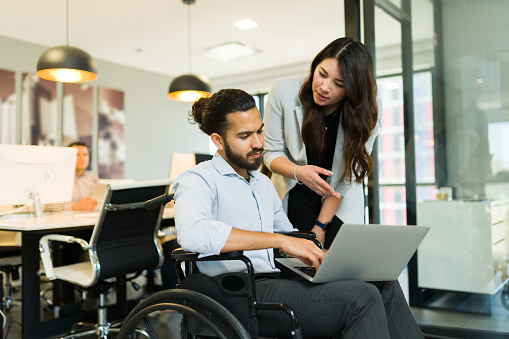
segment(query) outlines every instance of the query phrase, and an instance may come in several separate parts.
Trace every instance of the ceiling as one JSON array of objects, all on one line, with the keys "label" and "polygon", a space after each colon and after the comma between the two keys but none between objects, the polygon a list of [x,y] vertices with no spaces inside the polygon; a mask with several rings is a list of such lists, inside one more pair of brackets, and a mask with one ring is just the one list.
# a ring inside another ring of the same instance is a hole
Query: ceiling
[{"label": "ceiling", "polygon": [[[196,0],[195,5],[186,5],[180,0],[69,0],[69,45],[84,49],[95,58],[162,74],[172,77],[188,72],[188,9],[191,9],[191,24],[192,72],[202,74],[212,78],[224,77],[307,62],[330,41],[344,35],[343,10],[343,0]],[[66,44],[66,0],[0,0],[2,17],[0,21],[0,35],[49,47]],[[210,60],[203,55],[205,49],[232,41],[244,43],[260,51],[255,55],[228,62]],[[232,25],[235,21],[248,18],[257,21],[259,27],[249,30],[241,30]]]},{"label": "ceiling", "polygon": [[[212,79],[227,78],[249,73],[254,74],[263,71],[295,66],[300,69],[309,63],[316,54],[331,41],[344,35],[344,0],[196,0],[195,5],[185,5],[182,0],[69,0],[69,45],[84,49],[96,59],[116,63],[173,77],[190,72],[205,75]],[[66,0],[0,0],[0,35],[48,47],[66,44]],[[258,54],[227,62],[211,60],[205,57],[205,49],[228,42],[240,42],[256,49]],[[377,50],[382,46],[396,46],[400,44],[399,25],[382,10],[376,9]],[[419,14],[414,16],[413,33],[414,40],[433,37],[431,4],[425,0],[413,0],[412,11]],[[256,21],[259,27],[248,30],[241,30],[232,25],[235,21],[246,18]],[[189,64],[188,41],[188,10],[191,10],[191,65]]]}]

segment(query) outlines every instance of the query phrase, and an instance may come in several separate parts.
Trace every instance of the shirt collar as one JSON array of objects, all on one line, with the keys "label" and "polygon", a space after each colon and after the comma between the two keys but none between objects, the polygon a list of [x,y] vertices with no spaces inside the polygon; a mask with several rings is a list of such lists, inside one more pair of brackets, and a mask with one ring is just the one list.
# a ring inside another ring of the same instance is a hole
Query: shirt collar
[{"label": "shirt collar", "polygon": [[[221,175],[225,176],[230,175],[235,175],[240,178],[244,179],[243,177],[239,175],[223,157],[216,151],[212,159],[212,162],[215,167]],[[261,173],[257,170],[253,171],[248,171],[248,173],[251,178],[250,182],[258,181],[258,177]]]}]

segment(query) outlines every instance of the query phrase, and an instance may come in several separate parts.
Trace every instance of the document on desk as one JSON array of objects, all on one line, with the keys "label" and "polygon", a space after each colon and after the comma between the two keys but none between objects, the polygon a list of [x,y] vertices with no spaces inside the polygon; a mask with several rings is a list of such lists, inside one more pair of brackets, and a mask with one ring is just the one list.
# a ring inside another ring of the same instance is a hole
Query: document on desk
[{"label": "document on desk", "polygon": [[95,224],[95,222],[98,218],[99,214],[98,211],[95,211],[91,212],[75,212],[73,215],[75,219],[80,220],[93,220]]}]

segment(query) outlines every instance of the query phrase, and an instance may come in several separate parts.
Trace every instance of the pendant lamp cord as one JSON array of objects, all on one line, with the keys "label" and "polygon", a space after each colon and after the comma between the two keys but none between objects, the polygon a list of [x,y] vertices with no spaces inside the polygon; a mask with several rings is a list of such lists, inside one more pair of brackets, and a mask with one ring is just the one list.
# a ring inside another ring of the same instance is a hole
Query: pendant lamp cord
[{"label": "pendant lamp cord", "polygon": [[69,10],[69,0],[66,0],[66,46],[70,45],[69,44]]},{"label": "pendant lamp cord", "polygon": [[188,8],[188,66],[189,72],[187,73],[191,74],[192,69],[191,62],[192,58],[191,43],[191,4],[187,4]]}]

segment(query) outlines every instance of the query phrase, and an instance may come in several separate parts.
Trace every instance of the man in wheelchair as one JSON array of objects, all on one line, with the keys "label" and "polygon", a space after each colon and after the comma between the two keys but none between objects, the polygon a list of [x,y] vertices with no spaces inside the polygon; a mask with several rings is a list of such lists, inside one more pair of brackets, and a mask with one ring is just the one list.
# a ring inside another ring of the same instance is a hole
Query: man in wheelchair
[{"label": "man in wheelchair", "polygon": [[[311,241],[287,236],[275,232],[290,232],[294,230],[283,210],[281,202],[271,181],[257,170],[261,165],[264,139],[262,121],[252,96],[243,91],[234,89],[223,89],[209,98],[202,98],[194,103],[190,115],[202,131],[209,135],[218,149],[212,160],[204,162],[181,174],[174,183],[175,217],[178,242],[184,250],[196,252],[205,257],[233,251],[242,251],[252,262],[256,276],[255,286],[257,301],[285,304],[292,308],[297,316],[305,338],[424,338],[407,304],[398,281],[383,282],[377,285],[361,281],[338,281],[316,285],[300,278],[286,279],[277,277],[279,272],[274,263],[274,247],[286,253],[318,268],[325,256],[324,252]],[[245,264],[237,261],[198,261],[199,271],[212,277],[227,272],[245,271]],[[260,335],[271,337],[285,337],[289,329],[282,327],[284,315],[279,316],[275,315],[260,321]]]}]

